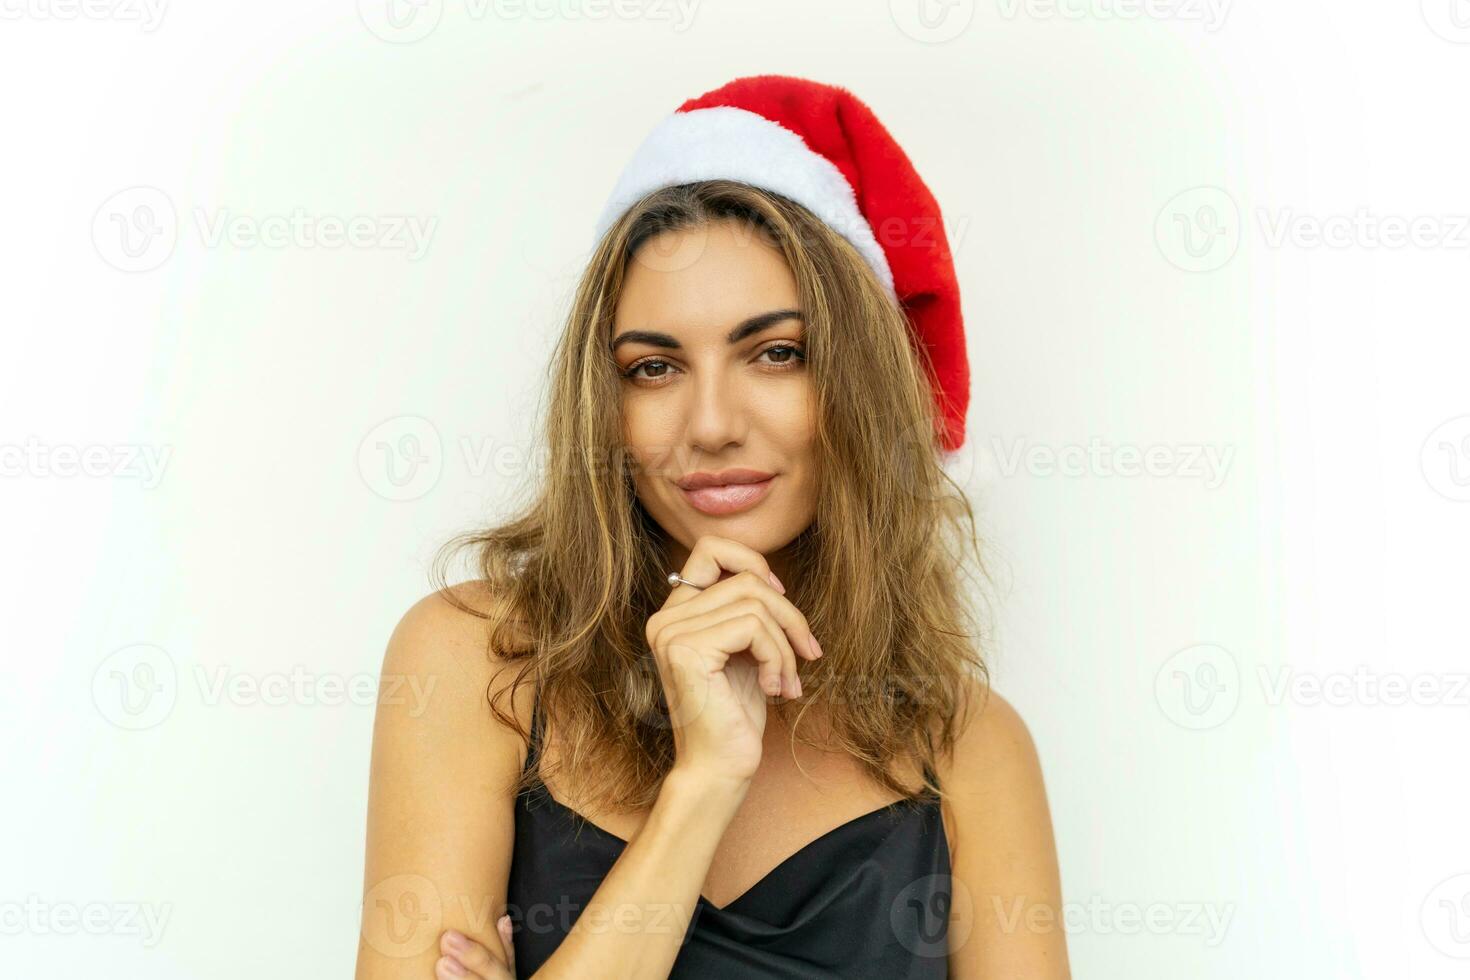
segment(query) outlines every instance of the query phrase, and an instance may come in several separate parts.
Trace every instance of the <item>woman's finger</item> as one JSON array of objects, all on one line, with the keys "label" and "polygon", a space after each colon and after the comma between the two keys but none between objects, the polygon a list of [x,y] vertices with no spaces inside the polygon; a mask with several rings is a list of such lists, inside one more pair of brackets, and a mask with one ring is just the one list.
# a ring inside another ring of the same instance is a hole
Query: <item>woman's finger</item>
[{"label": "woman's finger", "polygon": [[[704,535],[697,540],[680,572],[681,577],[701,588],[707,588],[719,582],[725,572],[733,574],[748,571],[771,583],[779,591],[785,591],[773,574],[765,558],[760,553],[737,541],[713,535]],[[699,590],[680,583],[671,594],[670,603],[677,605],[699,594]]]},{"label": "woman's finger", "polygon": [[784,657],[782,649],[768,632],[762,619],[754,613],[736,614],[702,629],[680,630],[668,640],[671,650],[684,645],[696,650],[713,649],[724,652],[727,657],[747,650],[757,663],[758,682],[763,692],[773,696],[780,694],[783,686]]},{"label": "woman's finger", "polygon": [[456,930],[448,930],[441,935],[440,950],[444,954],[436,963],[436,976],[444,980],[500,980],[507,975],[504,964],[493,956],[484,946]]},{"label": "woman's finger", "polygon": [[507,914],[502,916],[498,923],[498,929],[501,939],[505,955],[504,959],[508,967],[509,976],[513,978],[516,974],[515,967],[515,955],[511,917]]},{"label": "woman's finger", "polygon": [[[736,595],[761,601],[788,639],[794,656],[797,650],[807,660],[816,660],[823,654],[805,616],[796,606],[769,586],[757,573],[746,571],[725,579],[687,599],[677,606],[661,610],[649,619],[650,634],[694,615],[736,602]],[[794,677],[796,669],[794,662],[789,669]]]},{"label": "woman's finger", "polygon": [[[684,633],[705,629],[739,616],[754,615],[759,618],[767,635],[780,652],[780,676],[782,683],[777,693],[789,699],[801,697],[800,681],[797,674],[795,654],[788,638],[766,604],[757,597],[742,596],[731,601],[717,602],[702,610],[694,610],[692,606],[682,607],[690,610],[690,615],[678,621],[677,632]],[[762,670],[762,680],[770,672]],[[762,690],[768,690],[763,683]]]}]

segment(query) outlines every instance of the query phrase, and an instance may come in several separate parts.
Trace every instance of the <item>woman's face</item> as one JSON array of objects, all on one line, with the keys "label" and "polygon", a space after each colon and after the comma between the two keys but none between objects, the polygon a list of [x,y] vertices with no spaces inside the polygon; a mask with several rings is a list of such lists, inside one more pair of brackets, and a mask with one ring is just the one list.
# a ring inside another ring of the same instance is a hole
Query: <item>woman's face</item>
[{"label": "woman's face", "polygon": [[[637,495],[652,518],[687,551],[702,534],[732,538],[767,556],[784,546],[809,526],[814,516],[816,487],[812,448],[816,403],[805,361],[804,331],[795,279],[780,252],[749,228],[728,220],[663,234],[649,240],[630,261],[615,315],[611,343],[621,378],[625,444],[633,460]],[[743,484],[688,490],[687,481],[700,473]]]}]

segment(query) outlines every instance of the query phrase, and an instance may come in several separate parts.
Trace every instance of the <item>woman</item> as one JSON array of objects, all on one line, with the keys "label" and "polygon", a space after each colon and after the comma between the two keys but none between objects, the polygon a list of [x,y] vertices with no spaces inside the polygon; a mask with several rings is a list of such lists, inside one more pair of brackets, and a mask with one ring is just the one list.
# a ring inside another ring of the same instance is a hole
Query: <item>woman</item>
[{"label": "woman", "polygon": [[968,380],[953,267],[931,195],[869,110],[843,89],[776,75],[735,81],[683,106],[641,146],[610,200],[555,358],[547,431],[550,464],[538,498],[514,521],[451,543],[475,548],[478,579],[432,593],[407,612],[387,645],[384,691],[417,683],[429,704],[381,697],[375,726],[359,980],[389,977],[877,977],[1068,977],[1055,850],[1038,760],[1024,723],[987,685],[962,587],[965,554],[976,552],[970,507],[940,465],[962,440]]}]

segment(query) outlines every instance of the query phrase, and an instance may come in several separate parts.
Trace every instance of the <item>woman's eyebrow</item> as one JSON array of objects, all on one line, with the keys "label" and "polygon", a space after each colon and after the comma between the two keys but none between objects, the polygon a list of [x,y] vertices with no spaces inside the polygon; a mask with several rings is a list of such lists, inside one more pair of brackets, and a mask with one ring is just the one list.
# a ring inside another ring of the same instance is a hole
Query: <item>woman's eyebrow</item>
[{"label": "woman's eyebrow", "polygon": [[[735,344],[756,333],[789,319],[803,320],[801,313],[794,309],[783,309],[763,313],[746,319],[729,332],[726,339],[728,344]],[[610,350],[614,351],[624,343],[637,342],[672,350],[681,350],[682,346],[677,339],[668,334],[653,331],[631,330],[619,334],[610,344]]]}]

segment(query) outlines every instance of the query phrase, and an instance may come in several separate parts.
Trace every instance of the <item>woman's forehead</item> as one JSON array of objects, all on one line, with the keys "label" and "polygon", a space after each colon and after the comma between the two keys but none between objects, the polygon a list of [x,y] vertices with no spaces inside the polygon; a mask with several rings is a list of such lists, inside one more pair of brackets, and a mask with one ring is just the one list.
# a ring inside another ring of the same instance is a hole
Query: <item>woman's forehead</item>
[{"label": "woman's forehead", "polygon": [[[669,232],[644,245],[628,264],[614,320],[618,328],[724,332],[752,315],[799,305],[796,279],[779,251],[756,236],[735,234],[726,223],[682,232]],[[673,242],[672,236],[683,234],[684,238]]]}]

